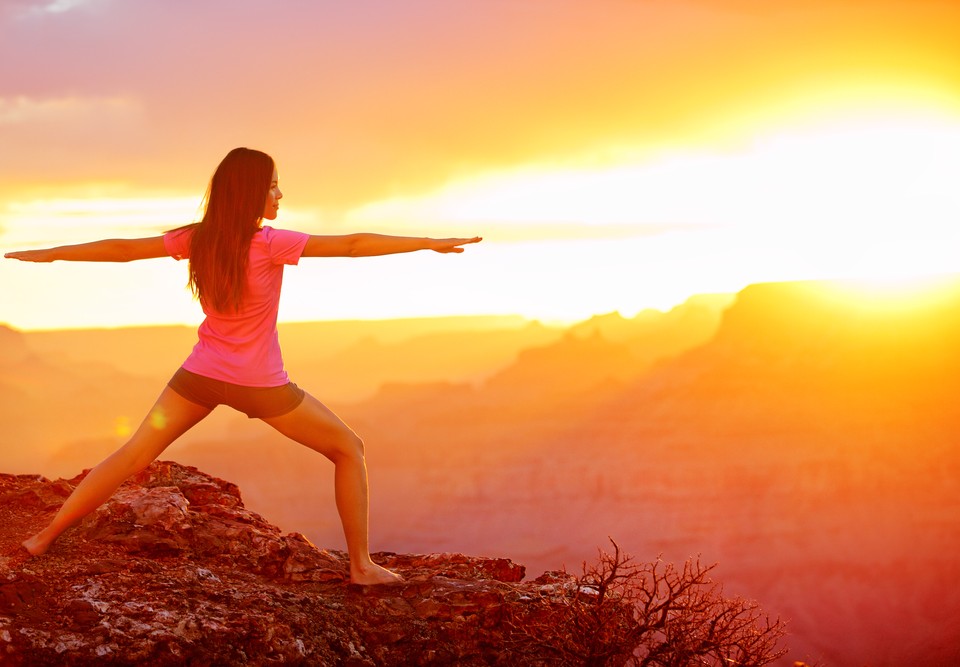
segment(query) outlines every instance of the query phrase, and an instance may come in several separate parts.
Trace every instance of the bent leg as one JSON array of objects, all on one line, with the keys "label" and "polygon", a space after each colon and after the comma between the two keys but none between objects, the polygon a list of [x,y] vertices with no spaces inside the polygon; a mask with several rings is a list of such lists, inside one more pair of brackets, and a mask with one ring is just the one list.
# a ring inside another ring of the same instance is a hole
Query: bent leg
[{"label": "bent leg", "polygon": [[79,521],[106,501],[124,480],[143,469],[159,456],[171,443],[210,413],[210,409],[187,400],[166,386],[152,409],[128,442],[89,472],[66,500],[51,522],[45,529],[23,542],[23,546],[33,555],[43,554],[62,532]]},{"label": "bent leg", "polygon": [[398,575],[374,563],[369,556],[368,522],[369,500],[367,474],[362,440],[334,413],[308,393],[298,407],[282,416],[262,419],[284,435],[326,456],[335,464],[335,497],[350,557],[351,579],[352,583],[367,584],[394,583],[401,580]]}]

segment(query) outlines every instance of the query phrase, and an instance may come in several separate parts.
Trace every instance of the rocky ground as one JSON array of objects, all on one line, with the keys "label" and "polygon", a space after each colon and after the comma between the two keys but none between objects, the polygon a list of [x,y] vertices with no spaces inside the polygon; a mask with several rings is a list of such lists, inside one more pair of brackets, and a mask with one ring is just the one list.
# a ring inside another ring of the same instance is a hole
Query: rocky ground
[{"label": "rocky ground", "polygon": [[[46,555],[31,559],[18,542],[46,523],[80,478],[51,481],[35,475],[0,475],[0,665],[251,665],[274,664],[331,665],[465,665],[516,664],[511,647],[516,640],[515,620],[543,609],[544,595],[555,589],[561,575],[548,573],[535,581],[524,582],[524,568],[508,560],[449,554],[419,555],[375,554],[375,560],[403,574],[406,583],[394,586],[365,587],[348,584],[346,554],[319,549],[297,533],[285,535],[260,516],[244,508],[237,486],[173,462],[158,462],[122,486],[109,502],[65,534]],[[528,637],[522,654],[530,656]]]}]

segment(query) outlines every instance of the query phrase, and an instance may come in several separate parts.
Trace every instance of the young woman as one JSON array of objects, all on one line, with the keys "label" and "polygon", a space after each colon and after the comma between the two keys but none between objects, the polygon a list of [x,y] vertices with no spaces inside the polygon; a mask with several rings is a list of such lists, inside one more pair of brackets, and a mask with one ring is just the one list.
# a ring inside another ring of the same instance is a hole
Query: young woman
[{"label": "young woman", "polygon": [[480,237],[437,239],[364,234],[317,236],[263,226],[262,221],[276,219],[281,195],[275,163],[266,153],[240,147],[227,154],[214,173],[206,197],[202,221],[152,238],[102,240],[89,243],[6,253],[7,258],[36,262],[61,260],[123,262],[167,256],[189,259],[189,282],[206,316],[198,331],[198,342],[129,441],[86,475],[45,529],[21,543],[32,556],[44,553],[61,533],[106,501],[122,482],[154,461],[172,442],[204,418],[218,405],[225,404],[263,421],[290,438],[326,456],[335,464],[335,496],[349,552],[351,582],[362,584],[392,583],[401,578],[371,561],[368,545],[368,489],[363,442],[348,426],[320,402],[289,381],[283,366],[276,325],[284,264],[297,264],[301,257],[358,257],[402,253],[426,249],[444,253],[460,253],[466,244],[480,242]]}]

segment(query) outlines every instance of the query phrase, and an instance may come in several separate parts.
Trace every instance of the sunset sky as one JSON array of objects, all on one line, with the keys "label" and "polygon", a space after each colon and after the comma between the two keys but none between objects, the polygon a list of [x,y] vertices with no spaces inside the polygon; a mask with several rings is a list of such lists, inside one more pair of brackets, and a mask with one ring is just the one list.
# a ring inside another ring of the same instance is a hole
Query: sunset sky
[{"label": "sunset sky", "polygon": [[[479,0],[473,1],[1,0],[0,22],[0,246],[4,251],[120,236],[149,236],[194,220],[212,169],[229,149],[242,145],[266,150],[277,159],[284,204],[274,226],[318,233],[373,231],[411,235],[484,236],[485,242],[456,257],[425,254],[363,260],[310,260],[287,273],[282,318],[291,320],[514,313],[567,322],[597,313],[669,307],[694,293],[734,291],[756,281],[836,277],[894,279],[960,271],[960,3],[922,0]],[[199,321],[199,310],[185,290],[186,266],[164,258],[126,265],[0,263],[0,322],[24,329]]]}]

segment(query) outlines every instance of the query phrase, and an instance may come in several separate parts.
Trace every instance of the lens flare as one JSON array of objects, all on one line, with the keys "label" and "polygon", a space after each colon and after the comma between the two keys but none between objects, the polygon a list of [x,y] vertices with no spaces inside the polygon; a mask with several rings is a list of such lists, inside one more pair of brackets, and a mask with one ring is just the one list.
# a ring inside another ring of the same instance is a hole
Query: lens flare
[{"label": "lens flare", "polygon": [[128,416],[119,416],[115,419],[114,426],[114,434],[118,437],[123,438],[130,437],[132,430]]},{"label": "lens flare", "polygon": [[168,421],[165,411],[161,408],[156,408],[149,414],[149,423],[154,429],[159,430],[166,428]]}]

